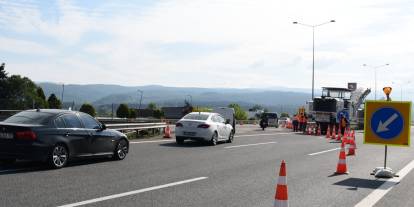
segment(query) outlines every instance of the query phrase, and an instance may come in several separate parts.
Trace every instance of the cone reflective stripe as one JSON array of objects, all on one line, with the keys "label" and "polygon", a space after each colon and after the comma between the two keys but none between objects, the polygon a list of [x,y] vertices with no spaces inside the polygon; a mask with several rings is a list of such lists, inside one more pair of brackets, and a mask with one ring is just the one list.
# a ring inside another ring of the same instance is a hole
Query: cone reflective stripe
[{"label": "cone reflective stripe", "polygon": [[326,138],[330,138],[331,136],[330,130],[330,126],[328,125],[326,136]]},{"label": "cone reflective stripe", "polygon": [[345,149],[345,145],[342,141],[341,148],[339,156],[339,160],[337,165],[337,169],[335,173],[336,174],[348,174],[347,170],[346,159]]},{"label": "cone reflective stripe", "polygon": [[287,185],[286,168],[286,164],[284,160],[282,160],[279,173],[278,182],[276,187],[276,191],[275,198],[274,207],[287,207],[289,206],[288,201],[288,190]]},{"label": "cone reflective stripe", "polygon": [[350,155],[355,155],[355,141],[356,140],[352,139],[349,141],[350,145],[350,146],[348,150],[348,155],[347,153],[348,157]]},{"label": "cone reflective stripe", "polygon": [[341,140],[341,127],[339,126],[338,132],[336,140],[339,141]]},{"label": "cone reflective stripe", "polygon": [[165,129],[164,136],[164,138],[171,138],[171,130],[167,122],[167,125]]}]

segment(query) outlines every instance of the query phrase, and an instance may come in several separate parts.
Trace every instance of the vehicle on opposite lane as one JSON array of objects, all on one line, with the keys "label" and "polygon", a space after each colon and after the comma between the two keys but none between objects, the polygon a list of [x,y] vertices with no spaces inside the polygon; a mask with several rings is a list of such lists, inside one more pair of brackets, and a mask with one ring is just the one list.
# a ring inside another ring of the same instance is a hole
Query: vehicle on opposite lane
[{"label": "vehicle on opposite lane", "polygon": [[233,142],[234,136],[234,131],[232,125],[219,114],[218,113],[202,112],[193,112],[188,114],[181,119],[176,123],[175,133],[176,137],[176,142],[181,145],[187,139],[198,141],[208,142],[212,145],[216,145],[218,141],[226,141],[229,143]]},{"label": "vehicle on opposite lane", "polygon": [[63,168],[71,158],[82,158],[96,156],[111,156],[117,160],[123,160],[127,155],[129,148],[129,141],[125,135],[117,131],[109,129],[105,126],[89,115],[81,112],[55,109],[40,109],[36,110],[29,110],[18,113],[12,116],[0,123],[0,161],[12,163],[19,159],[41,161],[46,161],[54,168]]}]

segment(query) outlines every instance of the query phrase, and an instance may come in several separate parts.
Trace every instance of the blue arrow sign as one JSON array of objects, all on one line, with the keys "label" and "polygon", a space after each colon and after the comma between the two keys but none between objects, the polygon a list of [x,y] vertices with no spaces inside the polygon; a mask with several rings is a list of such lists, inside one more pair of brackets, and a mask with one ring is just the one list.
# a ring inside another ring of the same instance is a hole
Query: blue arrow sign
[{"label": "blue arrow sign", "polygon": [[400,113],[396,109],[392,108],[381,108],[374,112],[372,116],[370,125],[372,130],[378,137],[383,139],[390,140],[396,138],[402,131],[404,126],[404,122],[403,118]]}]

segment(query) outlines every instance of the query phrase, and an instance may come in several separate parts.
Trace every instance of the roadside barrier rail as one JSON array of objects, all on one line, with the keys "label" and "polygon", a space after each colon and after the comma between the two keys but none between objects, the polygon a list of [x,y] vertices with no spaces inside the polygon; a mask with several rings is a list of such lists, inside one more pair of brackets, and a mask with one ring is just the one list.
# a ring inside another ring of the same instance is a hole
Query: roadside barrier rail
[{"label": "roadside barrier rail", "polygon": [[107,128],[109,129],[113,129],[119,131],[139,130],[154,129],[163,129],[167,127],[167,124],[164,122],[160,122],[156,123],[133,123],[115,124],[106,124]]}]

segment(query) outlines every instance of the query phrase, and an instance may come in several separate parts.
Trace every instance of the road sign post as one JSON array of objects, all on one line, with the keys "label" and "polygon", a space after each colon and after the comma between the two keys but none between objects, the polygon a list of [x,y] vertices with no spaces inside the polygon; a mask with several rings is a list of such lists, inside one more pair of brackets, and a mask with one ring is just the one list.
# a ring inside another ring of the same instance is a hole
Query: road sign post
[{"label": "road sign post", "polygon": [[388,145],[400,146],[404,146],[408,147],[410,144],[411,102],[392,102],[389,96],[393,88],[385,86],[384,91],[387,97],[387,101],[367,101],[365,105],[365,115],[364,144],[376,144],[385,145],[384,162],[384,167],[376,167],[373,173],[376,177],[390,178],[396,176],[393,172],[391,168],[387,168],[387,151]]}]

